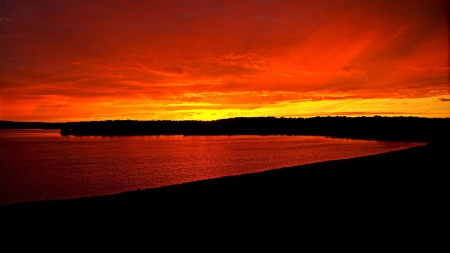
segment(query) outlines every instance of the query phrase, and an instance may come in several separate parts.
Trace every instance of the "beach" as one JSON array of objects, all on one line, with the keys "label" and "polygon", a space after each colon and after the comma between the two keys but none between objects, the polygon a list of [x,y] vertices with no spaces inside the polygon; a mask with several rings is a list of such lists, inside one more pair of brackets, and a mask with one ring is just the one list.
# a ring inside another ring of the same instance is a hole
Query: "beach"
[{"label": "beach", "polygon": [[90,243],[107,247],[123,243],[142,245],[150,249],[211,249],[248,247],[252,249],[301,249],[308,245],[316,245],[317,249],[331,246],[353,248],[360,244],[369,245],[374,248],[383,249],[388,245],[399,247],[431,249],[444,243],[444,235],[439,231],[446,228],[445,223],[446,212],[444,206],[448,197],[445,174],[449,148],[443,143],[431,143],[426,145],[387,153],[350,159],[317,163],[273,170],[252,174],[220,178],[152,189],[144,189],[112,195],[66,200],[21,203],[0,207],[1,228],[5,244],[11,243],[12,238],[35,242],[60,241],[80,246]]}]

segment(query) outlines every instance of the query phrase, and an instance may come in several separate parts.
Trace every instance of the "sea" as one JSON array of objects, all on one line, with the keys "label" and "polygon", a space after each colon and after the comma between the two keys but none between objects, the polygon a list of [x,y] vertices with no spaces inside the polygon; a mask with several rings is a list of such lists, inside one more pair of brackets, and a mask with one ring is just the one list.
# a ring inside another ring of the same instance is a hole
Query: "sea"
[{"label": "sea", "polygon": [[1,129],[0,137],[0,206],[21,202],[65,199],[112,194],[134,190],[159,187],[215,178],[260,172],[262,171],[325,161],[353,158],[398,150],[425,144],[422,143],[371,141],[320,136],[246,135],[224,136],[124,136],[111,137],[91,136],[61,136],[58,130],[26,129]]}]

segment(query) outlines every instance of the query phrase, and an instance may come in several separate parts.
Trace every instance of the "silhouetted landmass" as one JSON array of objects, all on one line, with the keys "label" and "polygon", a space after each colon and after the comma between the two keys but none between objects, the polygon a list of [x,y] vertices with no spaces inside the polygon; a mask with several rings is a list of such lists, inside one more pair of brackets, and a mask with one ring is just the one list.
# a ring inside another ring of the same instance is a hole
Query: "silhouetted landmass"
[{"label": "silhouetted landmass", "polygon": [[35,249],[90,248],[113,249],[122,246],[133,252],[135,246],[142,250],[154,252],[178,250],[185,252],[194,249],[202,249],[213,252],[222,250],[239,251],[239,249],[278,252],[287,250],[322,249],[342,249],[359,252],[371,249],[382,251],[389,249],[424,251],[437,251],[447,248],[448,200],[448,146],[429,144],[399,151],[344,160],[324,162],[245,175],[220,178],[153,189],[139,190],[114,195],[54,201],[27,202],[0,207],[2,246],[17,249],[28,245]]},{"label": "silhouetted landmass", "polygon": [[0,121],[0,129],[61,129],[65,124],[66,123],[56,122],[52,123],[46,122],[25,122],[5,121]]},{"label": "silhouetted landmass", "polygon": [[212,121],[137,121],[127,120],[82,122],[66,123],[61,130],[61,135],[75,135],[79,136],[88,135],[111,136],[142,135],[317,135],[365,139],[403,141],[420,141],[426,142],[445,139],[449,140],[450,118],[389,117],[376,117],[326,117],[304,118],[279,118],[271,117],[249,118],[235,118]]},{"label": "silhouetted landmass", "polygon": [[83,135],[214,134],[290,134],[321,135],[352,138],[430,142],[426,145],[377,155],[277,169],[258,173],[207,180],[151,189],[144,189],[112,195],[63,200],[39,201],[0,206],[0,229],[3,247],[17,249],[31,244],[34,249],[61,250],[61,243],[65,248],[114,249],[123,245],[132,252],[134,246],[147,251],[187,251],[198,249],[211,251],[232,250],[283,252],[289,250],[325,250],[365,251],[372,249],[383,251],[387,249],[397,250],[434,251],[447,247],[448,189],[449,119],[432,119],[408,117],[320,117],[311,119],[238,118],[208,122],[192,121],[118,121],[65,123],[60,134]]}]

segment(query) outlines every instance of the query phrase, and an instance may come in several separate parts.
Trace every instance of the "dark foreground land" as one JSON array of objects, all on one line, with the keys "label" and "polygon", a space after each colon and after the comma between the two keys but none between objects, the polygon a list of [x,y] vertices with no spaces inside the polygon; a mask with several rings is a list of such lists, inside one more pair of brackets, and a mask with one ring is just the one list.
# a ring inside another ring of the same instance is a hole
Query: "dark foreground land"
[{"label": "dark foreground land", "polygon": [[222,178],[154,189],[142,190],[107,196],[58,201],[31,202],[0,207],[2,246],[11,245],[18,249],[22,247],[46,248],[63,249],[74,247],[85,247],[91,249],[91,242],[103,249],[124,246],[131,248],[138,246],[147,251],[202,249],[215,252],[225,248],[236,250],[274,249],[278,251],[288,249],[313,249],[317,251],[326,248],[363,251],[370,249],[387,250],[424,249],[429,251],[441,246],[448,250],[448,179],[447,174],[449,149],[447,144],[432,143],[427,145],[394,152],[352,159],[326,162],[268,171],[254,174]]}]

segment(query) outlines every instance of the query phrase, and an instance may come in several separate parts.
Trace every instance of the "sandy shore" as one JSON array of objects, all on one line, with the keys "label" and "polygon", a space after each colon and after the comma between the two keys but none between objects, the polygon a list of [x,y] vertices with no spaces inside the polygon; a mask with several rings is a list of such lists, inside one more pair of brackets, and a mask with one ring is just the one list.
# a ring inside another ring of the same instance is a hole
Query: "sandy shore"
[{"label": "sandy shore", "polygon": [[107,196],[57,201],[31,202],[0,207],[3,246],[13,242],[14,238],[40,247],[55,246],[55,242],[63,242],[67,245],[80,246],[95,244],[101,247],[114,247],[117,243],[143,247],[148,250],[201,248],[215,250],[224,248],[237,249],[244,247],[251,249],[306,249],[306,247],[358,249],[359,245],[364,245],[364,249],[393,249],[418,248],[429,249],[444,244],[445,234],[439,230],[447,230],[446,222],[448,215],[444,206],[448,201],[448,184],[446,176],[449,150],[445,144],[429,144],[425,146],[382,154],[344,160],[325,162],[268,171],[254,174],[222,178],[154,189],[143,190]]}]

